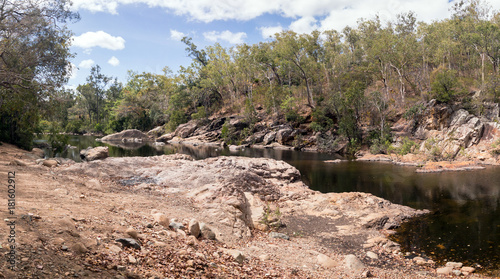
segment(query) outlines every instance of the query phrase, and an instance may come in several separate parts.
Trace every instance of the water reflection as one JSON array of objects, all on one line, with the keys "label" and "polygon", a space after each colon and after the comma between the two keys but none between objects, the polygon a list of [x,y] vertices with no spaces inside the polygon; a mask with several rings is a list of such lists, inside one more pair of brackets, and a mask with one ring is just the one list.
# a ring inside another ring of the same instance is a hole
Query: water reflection
[{"label": "water reflection", "polygon": [[[410,206],[414,208],[432,210],[432,214],[412,221],[402,226],[395,237],[407,251],[414,251],[434,257],[439,260],[462,261],[470,264],[477,263],[491,269],[499,269],[500,239],[500,167],[489,167],[484,170],[460,172],[428,173],[416,173],[414,167],[397,166],[387,163],[353,162],[327,163],[323,161],[337,159],[332,155],[282,150],[262,149],[246,149],[235,152],[223,148],[212,146],[174,145],[156,146],[145,144],[135,149],[129,149],[108,145],[111,157],[127,156],[148,156],[178,153],[187,154],[197,159],[226,155],[273,158],[286,161],[299,169],[305,183],[315,190],[323,192],[350,192],[355,191],[371,193],[396,203]],[[70,144],[78,147],[59,155],[79,161],[79,150],[90,146],[105,145],[94,141],[94,137],[71,137]]]}]

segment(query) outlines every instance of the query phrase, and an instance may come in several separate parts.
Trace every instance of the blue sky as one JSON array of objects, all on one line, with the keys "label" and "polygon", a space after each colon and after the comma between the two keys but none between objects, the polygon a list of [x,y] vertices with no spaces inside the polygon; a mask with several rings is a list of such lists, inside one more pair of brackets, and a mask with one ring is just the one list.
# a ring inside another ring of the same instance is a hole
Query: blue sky
[{"label": "blue sky", "polygon": [[[161,73],[166,65],[175,73],[181,65],[188,66],[192,60],[186,56],[185,45],[179,40],[184,36],[192,37],[195,44],[201,48],[217,42],[226,47],[241,43],[252,44],[264,40],[274,33],[284,29],[293,30],[299,33],[307,33],[314,30],[343,29],[346,25],[355,26],[358,18],[371,18],[377,14],[385,21],[394,20],[397,14],[414,10],[419,20],[428,22],[449,17],[453,1],[441,0],[242,0],[73,0],[74,5],[72,9],[80,13],[81,21],[68,25],[75,35],[71,49],[77,56],[72,60],[73,72],[68,84],[68,89],[84,83],[92,65],[100,65],[104,74],[115,77],[125,84],[128,71]],[[500,0],[489,1],[494,10],[500,10]]]}]

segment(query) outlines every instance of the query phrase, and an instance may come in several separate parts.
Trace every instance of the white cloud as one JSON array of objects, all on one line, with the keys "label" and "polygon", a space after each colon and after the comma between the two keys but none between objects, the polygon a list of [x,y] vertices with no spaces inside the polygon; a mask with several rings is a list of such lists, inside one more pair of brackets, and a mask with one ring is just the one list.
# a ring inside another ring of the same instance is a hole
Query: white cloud
[{"label": "white cloud", "polygon": [[183,38],[187,36],[185,33],[175,30],[171,29],[170,30],[171,39],[178,41],[179,41]]},{"label": "white cloud", "polygon": [[225,30],[227,31],[220,32],[216,31],[212,31],[203,33],[203,36],[208,40],[212,42],[216,42],[222,40],[222,41],[226,41],[232,44],[242,44],[247,36],[247,34],[243,32],[233,33],[231,31]]},{"label": "white cloud", "polygon": [[79,63],[78,67],[86,69],[89,69],[96,64],[95,63],[92,59],[86,59],[88,60],[84,60]]},{"label": "white cloud", "polygon": [[118,60],[115,56],[112,56],[108,61],[109,64],[116,67],[117,66],[120,64],[119,58]]},{"label": "white cloud", "polygon": [[[367,0],[237,0],[229,1],[225,0],[73,0],[75,10],[88,10],[92,12],[105,12],[117,15],[117,10],[121,5],[134,4],[143,4],[153,8],[163,8],[168,12],[187,17],[192,20],[207,22],[219,20],[239,20],[244,21],[254,19],[265,14],[282,16],[287,18],[298,19],[292,23],[292,27],[302,31],[317,26],[321,30],[334,27],[340,31],[347,25],[355,26],[357,21],[360,17],[371,18],[378,13],[383,20],[394,20],[396,15],[402,12],[415,11],[419,20],[429,21],[442,19],[450,16],[449,10],[458,0],[381,0],[377,1]],[[492,0],[487,0],[494,9],[500,10],[500,1]],[[312,21],[313,17],[317,22]]]},{"label": "white cloud", "polygon": [[308,16],[307,17],[303,17],[291,23],[289,27],[289,29],[297,33],[310,33],[315,30],[319,30],[319,26],[317,25],[317,21],[314,17]]},{"label": "white cloud", "polygon": [[275,34],[280,32],[283,31],[283,27],[280,25],[277,26],[261,27],[260,30],[263,38],[266,39],[271,38],[269,37],[274,37]]},{"label": "white cloud", "polygon": [[125,40],[121,37],[115,37],[103,31],[98,31],[96,32],[86,32],[79,36],[73,37],[73,46],[74,46],[86,49],[90,49],[94,47],[99,47],[112,50],[120,50],[125,48]]}]

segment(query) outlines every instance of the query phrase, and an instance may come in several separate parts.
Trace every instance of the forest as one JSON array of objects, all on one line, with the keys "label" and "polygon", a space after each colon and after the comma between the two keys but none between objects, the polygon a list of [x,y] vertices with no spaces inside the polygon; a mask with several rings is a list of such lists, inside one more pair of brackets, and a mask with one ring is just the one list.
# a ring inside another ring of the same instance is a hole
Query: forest
[{"label": "forest", "polygon": [[129,70],[127,82],[123,84],[102,72],[99,66],[94,66],[85,82],[74,91],[63,89],[68,75],[68,65],[72,55],[69,50],[71,32],[64,24],[70,20],[78,20],[78,15],[68,11],[65,0],[50,0],[42,8],[33,1],[13,4],[4,0],[0,13],[0,78],[0,141],[11,142],[30,149],[34,133],[93,133],[108,134],[132,128],[147,131],[163,124],[164,132],[173,131],[177,126],[190,120],[205,121],[215,114],[238,114],[244,116],[250,127],[257,121],[255,117],[256,108],[264,109],[272,121],[296,126],[304,125],[312,132],[327,133],[342,137],[354,148],[366,144],[380,150],[387,148],[392,140],[390,125],[402,117],[410,117],[421,109],[423,104],[431,99],[465,109],[480,116],[484,102],[498,102],[500,91],[500,12],[494,11],[484,2],[477,0],[462,1],[454,5],[451,18],[430,23],[418,22],[417,15],[410,11],[399,15],[393,21],[384,22],[378,17],[359,19],[356,27],[346,27],[342,30],[315,31],[309,34],[298,34],[292,31],[284,31],[256,44],[242,44],[227,48],[216,43],[201,49],[188,37],[183,38],[187,55],[192,58],[192,64],[181,67],[176,73],[167,68],[160,74]]}]

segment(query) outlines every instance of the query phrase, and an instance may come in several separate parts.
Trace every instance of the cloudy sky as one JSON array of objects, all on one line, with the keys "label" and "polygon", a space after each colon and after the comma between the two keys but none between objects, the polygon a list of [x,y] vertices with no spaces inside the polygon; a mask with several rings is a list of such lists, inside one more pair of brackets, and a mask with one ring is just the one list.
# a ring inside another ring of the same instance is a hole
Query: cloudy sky
[{"label": "cloudy sky", "polygon": [[[217,42],[226,47],[237,44],[246,43],[251,44],[267,39],[276,32],[287,29],[302,33],[318,30],[335,29],[341,31],[346,25],[355,26],[358,18],[371,18],[378,14],[382,20],[394,20],[397,14],[412,11],[416,13],[418,20],[429,22],[449,17],[450,9],[457,0],[323,0],[91,0],[73,0],[73,9],[80,13],[81,20],[69,26],[74,34],[72,49],[76,56],[72,61],[74,70],[68,88],[74,88],[79,84],[83,84],[92,66],[98,64],[105,75],[116,77],[125,84],[128,71],[161,73],[165,66],[176,72],[180,65],[188,66],[191,60],[186,56],[185,45],[180,41],[183,36],[192,37],[195,44],[200,47],[213,44]],[[500,10],[500,0],[489,0],[489,4],[496,10]]]}]

